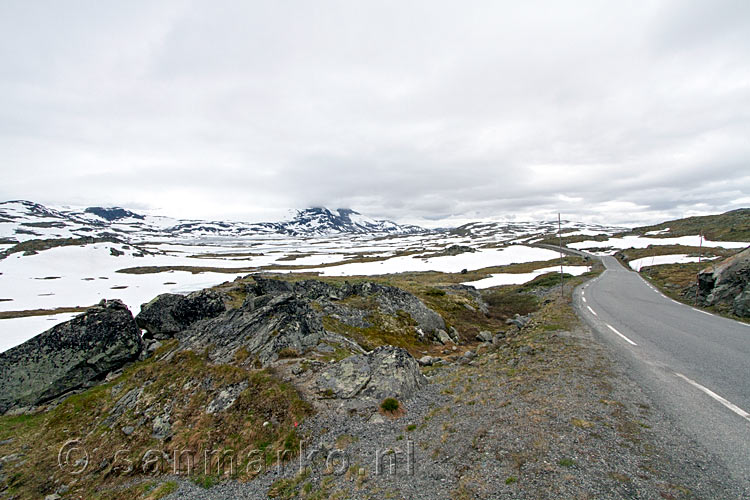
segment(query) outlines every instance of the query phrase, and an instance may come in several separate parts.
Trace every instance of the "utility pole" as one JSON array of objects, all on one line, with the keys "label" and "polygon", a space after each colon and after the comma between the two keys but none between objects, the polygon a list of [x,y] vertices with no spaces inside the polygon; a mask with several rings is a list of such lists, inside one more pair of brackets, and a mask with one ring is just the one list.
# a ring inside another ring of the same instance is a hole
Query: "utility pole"
[{"label": "utility pole", "polygon": [[[698,259],[699,257],[698,263],[700,267],[702,256],[702,252],[703,234],[702,227],[699,232],[699,254]],[[699,281],[696,277],[696,290],[694,303],[697,307],[698,303],[699,292],[700,290],[699,285]],[[698,273],[700,274],[700,268]]]},{"label": "utility pole", "polygon": [[561,215],[562,214],[558,213],[558,230],[560,253],[560,272],[561,294],[561,298],[564,298],[564,288],[563,265],[563,259],[562,244],[561,221]]}]

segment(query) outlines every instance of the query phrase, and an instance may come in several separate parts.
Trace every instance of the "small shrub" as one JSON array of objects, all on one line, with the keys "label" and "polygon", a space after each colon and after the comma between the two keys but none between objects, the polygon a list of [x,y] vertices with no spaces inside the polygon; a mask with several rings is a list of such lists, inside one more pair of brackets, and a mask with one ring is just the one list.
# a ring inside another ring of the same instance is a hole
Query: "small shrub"
[{"label": "small shrub", "polygon": [[406,430],[410,432],[416,430],[417,427],[416,424],[411,424],[407,426],[406,425]]},{"label": "small shrub", "polygon": [[429,288],[425,293],[426,295],[431,296],[443,296],[447,294],[444,290],[436,288]]},{"label": "small shrub", "polygon": [[394,398],[387,398],[382,401],[380,408],[385,412],[393,412],[397,411],[400,407],[399,402]]},{"label": "small shrub", "polygon": [[558,461],[558,465],[565,467],[571,467],[577,464],[576,463],[575,461],[569,458],[563,458]]},{"label": "small shrub", "polygon": [[505,480],[505,484],[508,485],[512,484],[517,482],[517,478],[514,476],[510,476]]}]

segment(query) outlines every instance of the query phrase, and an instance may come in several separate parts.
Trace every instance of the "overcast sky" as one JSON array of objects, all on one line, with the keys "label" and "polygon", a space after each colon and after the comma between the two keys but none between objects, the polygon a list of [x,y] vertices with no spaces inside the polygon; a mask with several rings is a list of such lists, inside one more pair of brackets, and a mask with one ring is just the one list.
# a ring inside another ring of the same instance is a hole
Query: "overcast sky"
[{"label": "overcast sky", "polygon": [[56,205],[117,205],[184,218],[276,219],[289,209],[309,206],[350,207],[368,215],[435,226],[484,217],[551,218],[560,210],[568,218],[608,223],[639,223],[750,206],[750,1],[437,1],[263,1],[3,1],[0,9],[0,200],[25,199]]}]

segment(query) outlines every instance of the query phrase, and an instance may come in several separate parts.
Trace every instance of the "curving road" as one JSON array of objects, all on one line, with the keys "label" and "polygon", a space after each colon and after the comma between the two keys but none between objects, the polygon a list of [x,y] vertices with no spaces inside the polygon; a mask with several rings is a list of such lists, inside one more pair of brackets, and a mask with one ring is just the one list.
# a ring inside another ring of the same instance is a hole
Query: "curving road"
[{"label": "curving road", "polygon": [[745,498],[750,498],[750,325],[719,317],[677,302],[663,295],[636,273],[626,269],[613,257],[601,257],[606,269],[601,276],[579,287],[574,294],[574,303],[581,317],[595,330],[599,339],[610,345],[631,370],[631,375],[684,431],[720,459],[745,491]]}]

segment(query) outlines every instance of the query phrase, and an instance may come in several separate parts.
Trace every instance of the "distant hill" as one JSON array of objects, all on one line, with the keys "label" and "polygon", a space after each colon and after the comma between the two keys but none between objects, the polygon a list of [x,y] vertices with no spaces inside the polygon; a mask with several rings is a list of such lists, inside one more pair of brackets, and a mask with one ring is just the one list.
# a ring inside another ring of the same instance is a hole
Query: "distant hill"
[{"label": "distant hill", "polygon": [[634,228],[630,233],[642,235],[649,233],[656,233],[668,237],[674,237],[692,235],[703,233],[706,239],[717,241],[750,241],[750,208],[741,208],[718,215],[698,216],[668,221],[655,225]]}]

